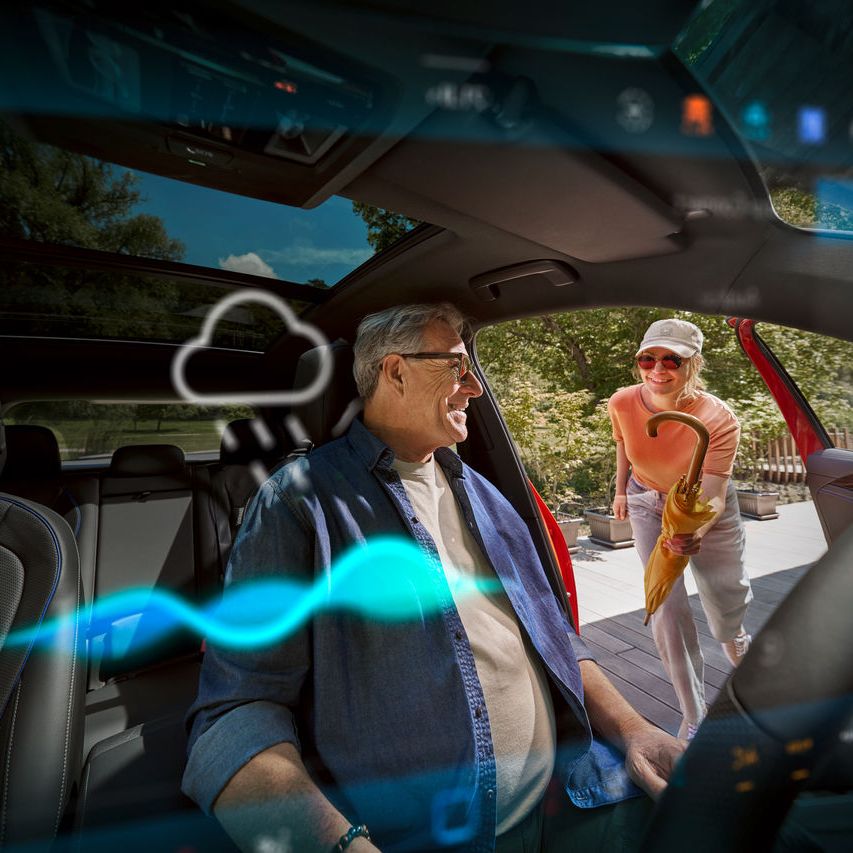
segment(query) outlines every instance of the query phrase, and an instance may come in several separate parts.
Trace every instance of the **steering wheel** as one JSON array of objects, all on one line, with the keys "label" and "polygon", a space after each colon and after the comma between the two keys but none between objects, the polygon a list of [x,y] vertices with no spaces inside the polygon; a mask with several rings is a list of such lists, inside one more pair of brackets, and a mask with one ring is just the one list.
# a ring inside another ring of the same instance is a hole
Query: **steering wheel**
[{"label": "steering wheel", "polygon": [[780,827],[796,796],[807,788],[851,787],[853,755],[848,728],[853,706],[853,524],[799,582],[767,622],[713,704],[705,721],[676,767],[668,787],[656,806],[640,850],[657,851],[756,851],[772,849]]}]

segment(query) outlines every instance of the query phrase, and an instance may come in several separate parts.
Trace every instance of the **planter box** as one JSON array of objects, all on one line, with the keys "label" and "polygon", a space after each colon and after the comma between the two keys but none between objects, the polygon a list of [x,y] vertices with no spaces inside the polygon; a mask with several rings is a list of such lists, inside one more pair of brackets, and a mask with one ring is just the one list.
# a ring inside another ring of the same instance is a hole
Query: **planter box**
[{"label": "planter box", "polygon": [[590,526],[590,541],[613,549],[633,547],[634,543],[630,519],[618,520],[612,515],[603,510],[587,510],[584,515]]},{"label": "planter box", "polygon": [[776,508],[779,492],[737,490],[737,496],[741,515],[751,519],[766,520],[778,518]]},{"label": "planter box", "polygon": [[567,547],[570,554],[576,553],[580,547],[577,542],[580,525],[584,519],[581,518],[575,518],[557,522],[562,532]]}]

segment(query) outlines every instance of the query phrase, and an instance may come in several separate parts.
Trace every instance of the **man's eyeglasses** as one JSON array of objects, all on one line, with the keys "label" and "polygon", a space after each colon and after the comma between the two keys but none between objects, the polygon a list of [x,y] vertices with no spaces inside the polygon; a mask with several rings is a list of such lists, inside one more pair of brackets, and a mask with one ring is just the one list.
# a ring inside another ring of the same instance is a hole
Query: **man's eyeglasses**
[{"label": "man's eyeglasses", "polygon": [[683,360],[680,356],[673,354],[667,354],[659,358],[647,353],[643,353],[636,357],[636,362],[639,368],[645,370],[650,370],[654,368],[656,363],[660,361],[665,369],[671,370],[675,370],[681,367]]},{"label": "man's eyeglasses", "polygon": [[420,352],[418,353],[400,353],[401,357],[406,358],[422,360],[451,360],[455,362],[453,367],[456,382],[464,382],[471,370],[472,365],[470,358],[466,353],[450,352]]}]

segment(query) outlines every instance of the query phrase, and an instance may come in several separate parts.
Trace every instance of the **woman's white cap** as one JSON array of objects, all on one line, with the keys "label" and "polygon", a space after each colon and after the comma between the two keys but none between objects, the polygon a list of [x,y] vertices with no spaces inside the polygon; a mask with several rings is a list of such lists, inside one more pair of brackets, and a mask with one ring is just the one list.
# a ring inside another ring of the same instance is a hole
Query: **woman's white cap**
[{"label": "woman's white cap", "polygon": [[655,347],[663,347],[683,357],[689,357],[701,352],[704,338],[702,331],[695,325],[687,321],[672,318],[653,322],[649,327],[636,354],[638,355],[645,350]]}]

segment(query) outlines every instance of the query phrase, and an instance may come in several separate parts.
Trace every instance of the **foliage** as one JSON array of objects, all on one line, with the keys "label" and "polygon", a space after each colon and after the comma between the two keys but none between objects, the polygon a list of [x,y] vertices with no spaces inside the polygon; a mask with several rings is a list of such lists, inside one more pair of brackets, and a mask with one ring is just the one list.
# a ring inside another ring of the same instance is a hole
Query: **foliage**
[{"label": "foliage", "polygon": [[109,164],[53,147],[33,142],[15,133],[4,123],[0,121],[0,233],[10,236],[167,260],[176,260],[182,258],[184,247],[180,242],[167,236],[161,219],[147,214],[131,214],[140,199],[136,176],[127,171],[118,176]]},{"label": "foliage", "polygon": [[18,404],[11,408],[4,418],[8,424],[49,424],[56,435],[64,459],[111,453],[121,445],[157,442],[175,443],[188,452],[194,450],[215,450],[220,444],[219,424],[240,418],[253,417],[251,407],[238,405],[204,406],[168,403],[95,403],[83,400],[29,402]]},{"label": "foliage", "polygon": [[768,443],[782,436],[786,431],[787,427],[774,401],[766,391],[758,391],[749,397],[738,401],[733,405],[741,425],[741,436],[735,466],[736,471],[748,471],[752,489],[757,490]]},{"label": "foliage", "polygon": [[368,229],[367,240],[377,253],[382,251],[391,245],[408,231],[419,224],[418,221],[386,209],[379,208],[362,202],[353,202],[353,212],[364,220]]},{"label": "foliage", "polygon": [[675,44],[675,50],[678,56],[689,65],[694,65],[719,37],[724,30],[727,23],[742,4],[743,0],[712,0],[699,5],[686,27],[678,37]]},{"label": "foliage", "polygon": [[808,228],[818,228],[842,231],[853,231],[853,212],[837,204],[824,201],[811,192],[792,186],[774,187],[770,193],[774,208],[782,220],[792,225]]},{"label": "foliage", "polygon": [[500,383],[493,389],[498,397],[500,406],[531,480],[547,503],[561,513],[576,509],[581,497],[572,484],[571,477],[572,471],[580,466],[588,450],[584,413],[590,401],[589,392],[543,391],[532,378],[511,383]]},{"label": "foliage", "polygon": [[[709,391],[729,402],[744,421],[737,467],[756,479],[761,472],[759,455],[769,441],[783,435],[786,427],[750,361],[745,357],[730,327],[719,316],[641,308],[607,308],[509,322],[482,330],[477,337],[477,354],[505,415],[509,406],[508,425],[515,436],[530,477],[553,507],[561,504],[570,493],[590,504],[609,503],[616,458],[605,402],[617,388],[632,383],[632,356],[649,322],[664,316],[678,316],[696,323],[705,333],[705,379]],[[760,323],[760,334],[789,369],[825,424],[853,425],[853,344],[807,332]],[[553,443],[528,438],[538,412],[553,395],[587,392],[586,404],[562,424],[561,438]],[[584,449],[580,455],[569,449],[561,456],[555,449],[560,441],[578,441]],[[519,365],[529,378],[519,381]]]}]

